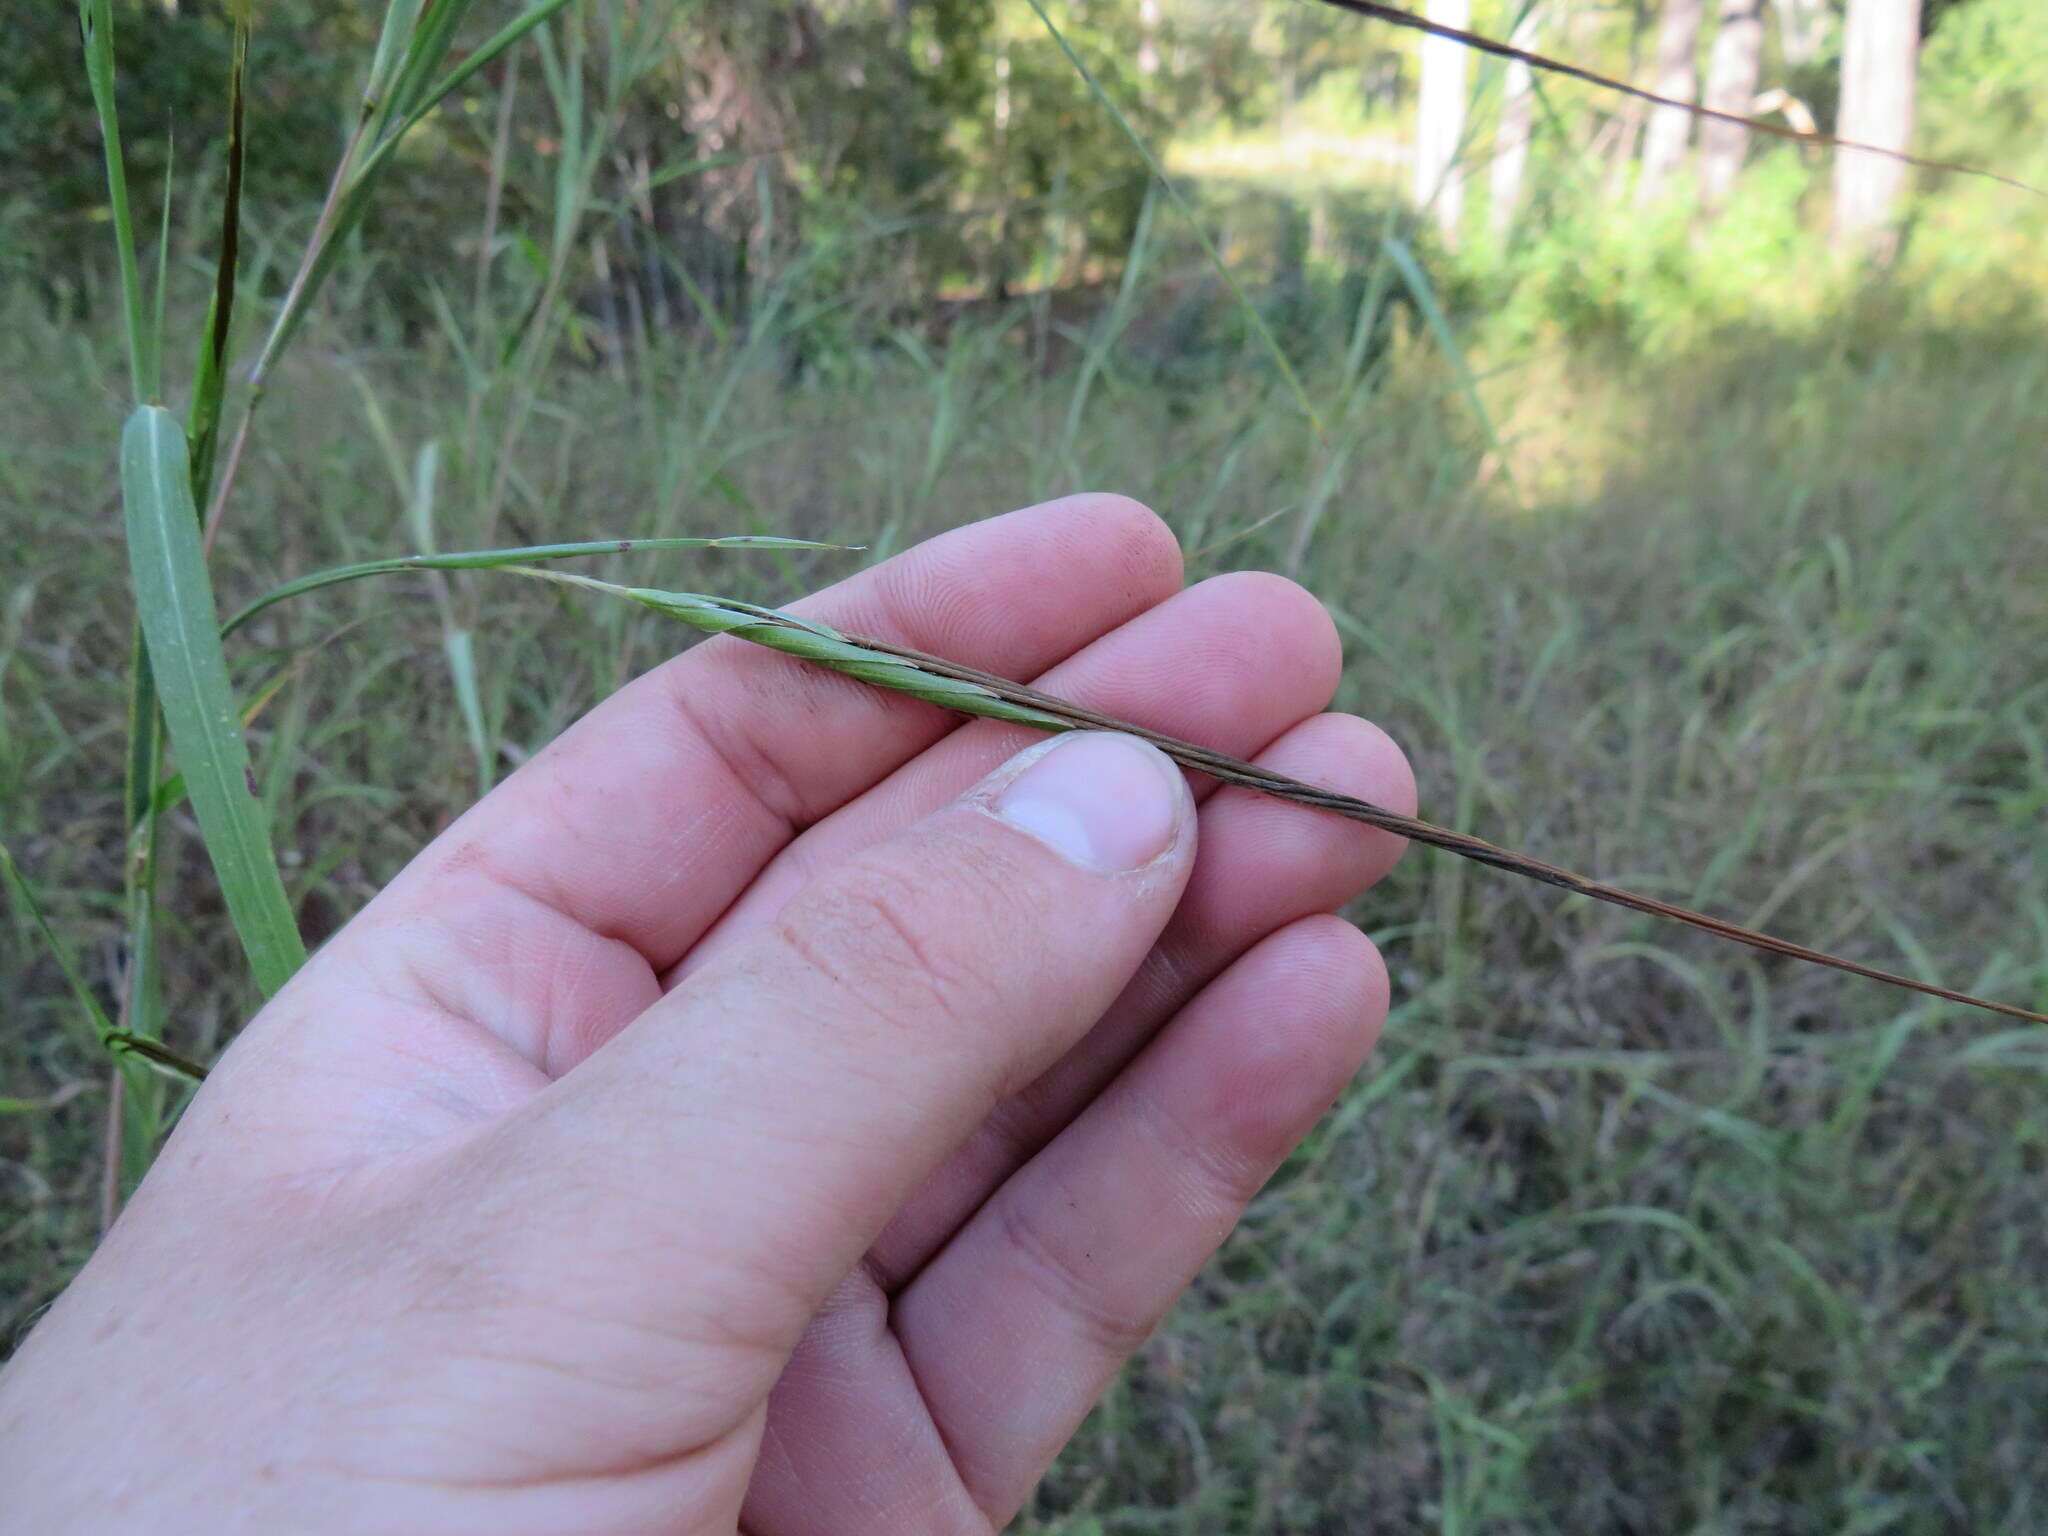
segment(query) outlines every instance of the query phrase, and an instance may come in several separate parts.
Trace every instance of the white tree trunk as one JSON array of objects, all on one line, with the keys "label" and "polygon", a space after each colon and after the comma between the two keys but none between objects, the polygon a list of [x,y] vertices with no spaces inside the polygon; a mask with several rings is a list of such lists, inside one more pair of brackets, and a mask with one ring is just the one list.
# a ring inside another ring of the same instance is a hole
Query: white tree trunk
[{"label": "white tree trunk", "polygon": [[[1914,119],[1921,0],[1849,0],[1845,22],[1840,107],[1836,133],[1841,138],[1901,151],[1909,147]],[[1849,149],[1835,150],[1834,227],[1838,243],[1882,246],[1890,227],[1907,168],[1894,160]]]},{"label": "white tree trunk", "polygon": [[1785,63],[1790,69],[1801,70],[1814,63],[1819,55],[1826,18],[1826,7],[1822,0],[1776,0],[1780,23],[1780,48]]},{"label": "white tree trunk", "polygon": [[[1758,89],[1764,37],[1763,0],[1721,0],[1718,26],[1710,57],[1704,104],[1719,111],[1749,116]],[[1703,204],[1710,209],[1722,205],[1742,166],[1748,150],[1749,131],[1739,125],[1707,119],[1700,127],[1700,191]]]},{"label": "white tree trunk", "polygon": [[[1505,73],[1501,114],[1491,171],[1489,213],[1493,237],[1497,245],[1506,245],[1518,209],[1529,153],[1534,104],[1532,72],[1528,64],[1510,60]],[[1524,51],[1535,52],[1540,26],[1540,8],[1531,6],[1513,33],[1512,43]]]},{"label": "white tree trunk", "polygon": [[[1414,197],[1419,206],[1431,207],[1447,244],[1455,244],[1463,212],[1463,184],[1456,162],[1463,131],[1467,99],[1467,50],[1461,43],[1426,35],[1420,43],[1420,81],[1414,161]],[[1469,29],[1471,0],[1428,0],[1427,19],[1446,26]]]},{"label": "white tree trunk", "polygon": [[[1697,49],[1704,0],[1666,0],[1658,30],[1652,88],[1659,95],[1689,103],[1695,98]],[[1692,124],[1691,114],[1677,107],[1658,107],[1652,111],[1644,140],[1642,171],[1638,187],[1639,200],[1647,202],[1655,198],[1684,158]]]}]

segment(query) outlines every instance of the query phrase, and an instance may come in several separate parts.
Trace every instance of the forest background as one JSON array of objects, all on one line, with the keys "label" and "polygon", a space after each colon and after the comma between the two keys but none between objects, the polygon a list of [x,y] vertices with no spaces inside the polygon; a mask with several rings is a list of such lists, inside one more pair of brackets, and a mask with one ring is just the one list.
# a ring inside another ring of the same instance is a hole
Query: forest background
[{"label": "forest background", "polygon": [[[1863,959],[2048,1007],[2048,199],[2011,186],[1719,125],[1303,0],[825,0],[753,6],[581,0],[480,73],[401,142],[379,200],[349,237],[252,436],[212,571],[226,608],[303,570],[418,548],[746,531],[864,543],[874,559],[939,528],[1084,486],[1138,495],[1174,522],[1199,574],[1254,565],[1293,573],[1331,606],[1351,656],[1341,704],[1379,718],[1411,749],[1435,820]],[[1739,951],[1418,853],[1356,912],[1391,957],[1397,1004],[1381,1053],[1055,1467],[1024,1531],[2034,1532],[2048,1511],[2045,1042],[1950,1008]],[[126,381],[106,176],[71,7],[0,0],[0,837],[25,874],[0,916],[0,1344],[17,1337],[83,1258],[149,1154],[20,891],[28,888],[111,1010],[131,980],[120,734],[131,632],[114,443]],[[678,641],[656,622],[468,576],[338,588],[276,612],[232,647],[259,789],[299,928],[317,943],[485,786]],[[1679,98],[2048,184],[2048,32],[2027,0],[1431,0],[1430,14]],[[167,335],[200,335],[219,257],[236,18],[248,29],[233,406],[347,143],[384,5],[121,0],[110,8],[142,269],[160,273]],[[175,813],[162,848],[161,1029],[181,1055],[209,1060],[257,1000],[193,825]],[[668,555],[603,561],[598,572],[778,602],[847,570],[849,556]],[[518,9],[482,4],[461,39],[473,46]]]}]

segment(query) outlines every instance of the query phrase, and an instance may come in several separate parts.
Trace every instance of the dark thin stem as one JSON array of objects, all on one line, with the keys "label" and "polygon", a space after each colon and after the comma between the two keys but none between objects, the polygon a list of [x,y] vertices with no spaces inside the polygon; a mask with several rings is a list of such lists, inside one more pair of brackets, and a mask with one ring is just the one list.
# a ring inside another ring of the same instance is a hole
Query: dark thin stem
[{"label": "dark thin stem", "polygon": [[212,330],[207,342],[215,371],[224,378],[228,364],[227,349],[232,322],[239,251],[239,217],[245,158],[244,131],[245,109],[244,74],[247,45],[246,29],[237,28],[231,84],[226,176],[221,239],[221,252],[217,268]]},{"label": "dark thin stem", "polygon": [[2048,1014],[1968,994],[1853,961],[1589,878],[1551,864],[1359,799],[1309,785],[1244,761],[1125,722],[985,672],[879,640],[847,635],[849,641],[910,663],[925,671],[978,685],[1009,701],[1061,718],[1075,728],[1122,732],[1146,741],[1183,765],[1223,781],[1355,821],[1589,898],[1669,920],[1763,951],[1836,969],[1898,987],[2037,1024],[2048,1024]]},{"label": "dark thin stem", "polygon": [[294,324],[349,184],[349,171],[363,137],[367,119],[367,107],[364,115],[359,115],[327,191],[300,262],[249,378],[250,390],[203,525],[203,549],[210,554],[227,507],[251,429],[283,337]]}]

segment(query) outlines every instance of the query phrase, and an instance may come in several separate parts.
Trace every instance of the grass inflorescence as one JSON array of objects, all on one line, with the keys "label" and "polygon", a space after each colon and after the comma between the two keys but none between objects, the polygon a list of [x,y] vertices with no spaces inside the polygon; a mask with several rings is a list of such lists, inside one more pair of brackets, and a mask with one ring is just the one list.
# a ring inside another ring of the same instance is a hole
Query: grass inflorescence
[{"label": "grass inflorescence", "polygon": [[[1558,889],[1679,924],[1768,953],[1804,961],[2030,1023],[2048,1025],[2048,1014],[1964,993],[1828,953],[1591,878],[1415,817],[1276,773],[1244,760],[1169,736],[953,661],[890,643],[847,634],[776,610],[701,594],[623,587],[572,576],[523,568],[517,551],[497,553],[495,563],[516,571],[623,596],[710,634],[731,634],[829,669],[966,715],[1007,721],[1050,731],[1093,730],[1129,733],[1155,746],[1180,765],[1230,784],[1365,824]],[[384,564],[403,569],[404,560]]]}]

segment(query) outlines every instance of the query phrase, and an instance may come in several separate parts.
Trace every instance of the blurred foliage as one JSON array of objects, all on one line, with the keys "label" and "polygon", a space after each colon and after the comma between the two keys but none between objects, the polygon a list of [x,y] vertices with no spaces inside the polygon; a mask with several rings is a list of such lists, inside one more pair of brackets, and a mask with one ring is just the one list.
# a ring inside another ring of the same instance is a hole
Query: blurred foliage
[{"label": "blurred foliage", "polygon": [[2043,146],[2044,87],[2048,87],[2048,33],[2041,27],[2041,8],[2031,0],[1975,0],[1954,6],[1923,46],[1920,124],[1926,143],[1942,156],[1998,165],[2013,174],[2038,180],[2048,163],[2048,146]]},{"label": "blurred foliage", "polygon": [[[642,0],[672,31],[672,47],[626,103],[597,192],[612,221],[581,289],[662,328],[742,315],[799,265],[839,318],[810,332],[812,350],[877,334],[943,304],[1113,281],[1147,192],[1143,163],[1026,8],[953,0],[785,0],[761,6],[669,6]],[[1377,243],[1331,236],[1333,210],[1358,189],[1394,197],[1415,84],[1415,35],[1299,0],[1249,8],[1219,0],[1066,0],[1053,14],[1118,104],[1177,167],[1226,230],[1247,193],[1280,194],[1300,204],[1309,227],[1290,240],[1253,239],[1233,265],[1284,307],[1306,282],[1343,283]],[[1692,207],[1683,177],[1666,205],[1639,212],[1628,195],[1640,105],[1580,85],[1543,80],[1522,210],[1506,245],[1470,237],[1460,263],[1429,262],[1436,280],[1525,332],[1591,331],[1639,345],[1821,297],[1828,158],[1781,143],[1759,143],[1738,197],[1711,223]],[[71,7],[48,0],[0,0],[12,43],[0,65],[0,276],[31,282],[60,306],[96,289],[105,195]],[[415,139],[367,242],[387,263],[378,278],[398,313],[425,322],[433,285],[476,259],[485,183],[500,122],[509,130],[503,210],[492,237],[516,249],[548,204],[560,129],[530,67],[526,87],[495,69]],[[308,220],[354,115],[357,74],[383,8],[371,0],[270,0],[260,8],[251,65],[249,227],[258,240]],[[229,39],[223,0],[121,0],[117,41],[139,207],[153,207],[175,146],[180,252],[209,258]],[[2024,173],[2039,166],[2048,49],[2030,0],[1948,0],[1927,9],[1920,140],[1929,151]],[[2048,220],[2025,194],[1951,176],[1924,179],[1910,260],[1930,261],[1958,294],[1998,268],[2031,280]],[[1640,78],[1656,7],[1613,0],[1552,0],[1539,46],[1598,69]],[[1815,10],[1803,53],[1774,24],[1764,76],[1829,120],[1838,68],[1839,0]],[[1488,223],[1485,189],[1503,70],[1476,60],[1467,136],[1471,231]],[[1505,34],[1524,0],[1480,0],[1474,26]],[[480,28],[501,22],[508,4],[481,8]]]},{"label": "blurred foliage", "polygon": [[[12,238],[0,243],[5,275],[37,277],[55,292],[79,292],[82,267],[98,265],[105,253],[106,190],[98,130],[84,77],[75,7],[60,0],[0,0],[0,167],[0,200]],[[322,4],[312,0],[265,0],[251,46],[248,111],[255,143],[248,170],[250,200],[266,210],[296,209],[317,201],[348,131],[349,86],[374,34],[376,15],[366,3]],[[116,0],[117,95],[140,206],[153,209],[173,161],[180,179],[214,178],[224,140],[231,33],[226,5]]]}]

